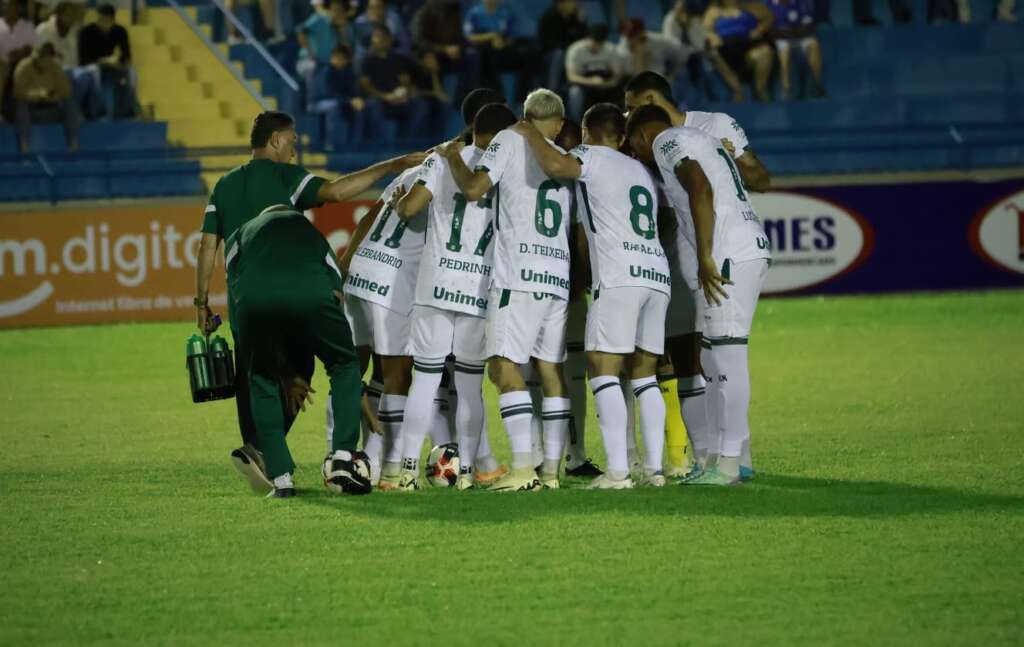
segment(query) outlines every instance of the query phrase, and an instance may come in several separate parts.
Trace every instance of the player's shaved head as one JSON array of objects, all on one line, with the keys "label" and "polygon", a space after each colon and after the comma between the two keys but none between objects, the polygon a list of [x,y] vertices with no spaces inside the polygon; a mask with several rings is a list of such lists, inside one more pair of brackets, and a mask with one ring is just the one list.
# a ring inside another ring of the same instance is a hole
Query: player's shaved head
[{"label": "player's shaved head", "polygon": [[479,141],[483,137],[490,137],[516,123],[517,119],[512,110],[502,103],[493,103],[484,107],[477,112],[473,125],[475,141]]},{"label": "player's shaved head", "polygon": [[636,158],[648,164],[653,161],[652,145],[658,134],[671,127],[671,119],[667,111],[654,104],[645,104],[630,112],[626,125],[626,132],[629,144]]},{"label": "player's shaved head", "polygon": [[598,140],[602,143],[609,142],[617,147],[624,136],[626,128],[626,120],[619,106],[611,103],[599,103],[588,109],[584,115],[582,124],[589,137]]},{"label": "player's shaved head", "polygon": [[669,102],[673,102],[673,96],[671,87],[668,81],[661,75],[652,71],[646,71],[634,76],[626,85],[624,91],[628,94],[641,95],[650,92],[656,93]]}]

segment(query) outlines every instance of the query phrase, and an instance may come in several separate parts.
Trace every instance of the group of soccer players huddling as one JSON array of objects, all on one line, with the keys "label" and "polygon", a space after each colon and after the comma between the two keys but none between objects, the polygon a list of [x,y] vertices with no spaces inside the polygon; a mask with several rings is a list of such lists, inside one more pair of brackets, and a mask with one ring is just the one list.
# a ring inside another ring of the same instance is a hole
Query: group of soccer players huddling
[{"label": "group of soccer players huddling", "polygon": [[[489,89],[469,94],[462,111],[472,136],[439,145],[424,161],[398,176],[360,223],[340,264],[345,277],[344,306],[356,346],[373,359],[374,377],[365,391],[381,425],[364,433],[363,451],[369,456],[370,480],[381,490],[416,490],[422,483],[420,459],[424,441],[457,444],[460,468],[455,487],[515,491],[557,488],[566,455],[565,475],[591,477],[591,488],[612,489],[665,485],[666,477],[697,485],[733,485],[754,477],[749,448],[747,339],[772,252],[747,190],[766,191],[770,180],[738,124],[726,114],[678,111],[665,78],[644,72],[626,86],[626,114],[614,104],[595,104],[583,116],[581,144],[565,126],[563,102],[552,90],[536,89],[525,99],[522,121]],[[499,466],[489,443],[482,390],[485,370],[499,393],[501,419],[511,447],[511,467]],[[585,456],[586,383],[593,395],[607,462],[603,473]],[[636,418],[643,448],[639,451],[634,427]]]}]

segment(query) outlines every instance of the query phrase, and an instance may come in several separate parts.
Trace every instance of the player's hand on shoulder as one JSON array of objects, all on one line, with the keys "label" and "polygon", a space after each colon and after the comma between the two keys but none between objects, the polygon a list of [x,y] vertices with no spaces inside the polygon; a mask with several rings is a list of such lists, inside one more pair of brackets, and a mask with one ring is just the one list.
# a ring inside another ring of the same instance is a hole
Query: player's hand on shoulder
[{"label": "player's hand on shoulder", "polygon": [[407,194],[407,188],[403,185],[399,184],[393,191],[388,201],[387,206],[394,208],[401,199]]},{"label": "player's hand on shoulder", "polygon": [[510,130],[525,137],[538,132],[533,124],[526,120],[522,119],[508,128]]},{"label": "player's hand on shoulder", "polygon": [[451,159],[460,155],[466,144],[461,139],[457,138],[443,143],[436,148],[436,152],[442,157],[446,159]]},{"label": "player's hand on shoulder", "polygon": [[732,285],[732,281],[722,276],[714,259],[710,256],[706,256],[699,259],[698,276],[701,289],[703,292],[708,305],[721,305],[722,299],[728,299],[728,295],[723,286],[728,285]]},{"label": "player's hand on shoulder", "polygon": [[413,152],[394,159],[392,163],[394,168],[395,172],[400,172],[420,165],[428,157],[429,153],[425,152]]},{"label": "player's hand on shoulder", "polygon": [[735,147],[733,143],[727,138],[722,138],[721,142],[724,148],[726,149],[730,156],[735,156]]}]

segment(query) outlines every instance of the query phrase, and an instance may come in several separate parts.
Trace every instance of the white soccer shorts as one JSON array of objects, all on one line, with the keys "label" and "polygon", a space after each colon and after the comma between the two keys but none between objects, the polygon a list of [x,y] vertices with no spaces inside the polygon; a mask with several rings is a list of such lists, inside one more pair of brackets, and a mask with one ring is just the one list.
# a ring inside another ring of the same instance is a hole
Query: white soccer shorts
[{"label": "white soccer shorts", "polygon": [[[721,270],[722,275],[732,281],[734,285],[725,285],[724,289],[729,298],[720,300],[720,305],[702,303],[703,321],[703,336],[708,339],[747,338],[750,334],[752,323],[760,294],[770,263],[769,259],[757,259],[736,263],[726,259]],[[697,297],[704,299],[703,291]]]},{"label": "white soccer shorts", "polygon": [[638,348],[658,356],[664,352],[665,324],[666,313],[669,303],[669,296],[651,288],[626,286],[596,290],[588,312],[585,345],[585,350],[621,354],[631,354]]},{"label": "white soccer shorts", "polygon": [[422,305],[414,305],[410,320],[409,354],[414,357],[427,358],[444,358],[453,353],[458,360],[473,362],[482,362],[487,358],[484,341],[485,333],[485,318],[464,313]]},{"label": "white soccer shorts", "polygon": [[410,330],[410,317],[377,304],[346,293],[345,298],[345,313],[352,331],[353,343],[357,346],[369,346],[373,352],[383,356],[406,356]]},{"label": "white soccer shorts", "polygon": [[486,321],[485,344],[487,357],[500,356],[519,364],[525,364],[532,357],[552,363],[563,363],[566,356],[566,345],[567,301],[551,295],[492,288],[489,295]]}]

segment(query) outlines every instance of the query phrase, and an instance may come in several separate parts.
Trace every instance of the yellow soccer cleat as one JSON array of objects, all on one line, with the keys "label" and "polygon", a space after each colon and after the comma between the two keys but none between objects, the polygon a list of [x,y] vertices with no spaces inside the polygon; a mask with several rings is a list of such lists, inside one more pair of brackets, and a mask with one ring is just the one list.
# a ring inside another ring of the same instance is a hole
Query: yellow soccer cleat
[{"label": "yellow soccer cleat", "polygon": [[507,466],[500,464],[496,470],[489,472],[479,471],[475,472],[474,480],[477,486],[486,488],[489,487],[508,474],[509,470]]}]

